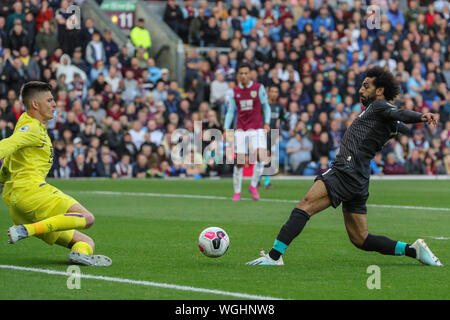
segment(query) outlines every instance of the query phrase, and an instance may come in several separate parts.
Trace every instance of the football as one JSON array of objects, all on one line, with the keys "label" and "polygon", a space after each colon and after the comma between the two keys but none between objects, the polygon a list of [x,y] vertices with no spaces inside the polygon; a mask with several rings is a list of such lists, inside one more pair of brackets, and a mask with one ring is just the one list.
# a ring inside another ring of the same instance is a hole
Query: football
[{"label": "football", "polygon": [[219,257],[225,254],[229,246],[230,242],[229,238],[226,232],[222,228],[216,227],[209,227],[204,230],[201,233],[198,240],[198,246],[201,252],[205,255],[209,257]]}]

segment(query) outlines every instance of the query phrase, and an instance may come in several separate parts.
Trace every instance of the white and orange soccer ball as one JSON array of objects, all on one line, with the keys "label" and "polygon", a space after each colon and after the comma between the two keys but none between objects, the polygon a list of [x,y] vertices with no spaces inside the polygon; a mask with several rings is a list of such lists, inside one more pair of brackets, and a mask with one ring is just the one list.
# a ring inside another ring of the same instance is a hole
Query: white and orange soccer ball
[{"label": "white and orange soccer ball", "polygon": [[229,246],[230,242],[229,237],[225,231],[221,228],[217,227],[209,227],[204,230],[201,233],[198,240],[198,246],[201,252],[205,255],[209,257],[219,257],[225,254]]}]

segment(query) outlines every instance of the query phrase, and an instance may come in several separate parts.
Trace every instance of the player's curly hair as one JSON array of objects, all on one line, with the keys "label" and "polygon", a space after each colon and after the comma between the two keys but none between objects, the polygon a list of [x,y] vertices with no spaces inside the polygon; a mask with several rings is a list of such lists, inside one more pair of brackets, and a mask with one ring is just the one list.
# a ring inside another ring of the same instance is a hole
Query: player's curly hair
[{"label": "player's curly hair", "polygon": [[381,67],[377,66],[368,70],[365,77],[374,78],[373,84],[377,88],[384,88],[384,96],[388,102],[392,100],[400,93],[400,87],[394,76],[391,72],[387,71]]},{"label": "player's curly hair", "polygon": [[51,85],[45,82],[35,81],[30,81],[23,86],[21,90],[21,95],[24,106],[28,109],[31,104],[31,102],[35,97],[38,94],[43,92],[52,91],[52,89]]}]

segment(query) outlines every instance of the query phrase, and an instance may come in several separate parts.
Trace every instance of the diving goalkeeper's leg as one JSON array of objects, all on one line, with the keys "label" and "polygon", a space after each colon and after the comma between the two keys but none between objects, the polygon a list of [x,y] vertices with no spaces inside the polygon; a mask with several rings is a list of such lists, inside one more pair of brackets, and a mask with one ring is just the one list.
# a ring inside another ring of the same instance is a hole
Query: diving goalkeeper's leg
[{"label": "diving goalkeeper's leg", "polygon": [[40,235],[52,232],[62,231],[76,229],[86,229],[92,226],[95,220],[94,215],[91,213],[80,204],[76,203],[69,208],[66,213],[55,215],[40,221],[33,223],[15,226],[10,227],[8,231],[9,243],[13,244],[20,240],[31,237],[36,235]]}]

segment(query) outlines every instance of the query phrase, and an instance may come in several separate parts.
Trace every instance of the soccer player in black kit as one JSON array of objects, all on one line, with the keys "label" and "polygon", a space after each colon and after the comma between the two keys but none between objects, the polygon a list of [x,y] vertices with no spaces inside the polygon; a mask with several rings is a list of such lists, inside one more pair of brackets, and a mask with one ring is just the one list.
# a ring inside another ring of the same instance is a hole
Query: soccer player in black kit
[{"label": "soccer player in black kit", "polygon": [[314,184],[293,210],[288,220],[282,227],[271,250],[268,254],[261,250],[261,257],[246,263],[252,265],[284,265],[282,255],[290,244],[301,232],[311,216],[331,206],[335,208],[341,204],[346,228],[350,240],[357,248],[367,251],[374,251],[387,255],[404,255],[415,258],[425,265],[443,266],[439,259],[433,254],[422,238],[417,240],[412,245],[391,239],[385,236],[368,233],[366,201],[369,195],[370,161],[374,156],[390,138],[398,133],[409,129],[402,123],[411,123],[426,122],[430,125],[437,125],[437,115],[430,113],[424,114],[408,110],[398,109],[387,101],[393,100],[400,92],[399,86],[392,74],[380,67],[374,67],[368,71],[359,91],[360,101],[366,108],[352,123],[343,136],[340,149],[333,164],[329,170],[315,178]]}]

